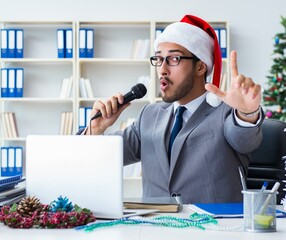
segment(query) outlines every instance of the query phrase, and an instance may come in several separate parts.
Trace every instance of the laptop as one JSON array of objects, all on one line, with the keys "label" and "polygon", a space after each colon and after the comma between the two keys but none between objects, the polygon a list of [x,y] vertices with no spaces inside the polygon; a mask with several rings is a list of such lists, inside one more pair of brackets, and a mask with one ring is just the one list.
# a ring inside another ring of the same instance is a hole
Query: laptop
[{"label": "laptop", "polygon": [[123,208],[123,140],[121,136],[85,136],[71,135],[67,136],[61,135],[31,135],[27,137],[26,146],[26,191],[27,195],[38,197],[42,203],[49,204],[60,196],[69,198],[72,203],[91,210],[97,218],[116,219],[125,217],[148,214],[157,210],[138,210],[130,209],[128,210]]}]

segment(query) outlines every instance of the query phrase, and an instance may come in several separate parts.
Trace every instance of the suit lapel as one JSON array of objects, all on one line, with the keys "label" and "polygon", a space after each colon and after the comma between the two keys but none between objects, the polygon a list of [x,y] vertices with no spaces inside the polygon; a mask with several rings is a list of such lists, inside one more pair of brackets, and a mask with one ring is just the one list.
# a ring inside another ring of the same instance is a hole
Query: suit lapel
[{"label": "suit lapel", "polygon": [[167,109],[162,108],[158,110],[156,118],[154,125],[152,137],[153,143],[156,150],[157,157],[158,159],[164,174],[167,180],[169,180],[169,175],[170,169],[169,164],[166,147],[166,137],[168,133],[168,131],[167,131],[169,127],[171,118],[173,113],[173,105],[170,105]]},{"label": "suit lapel", "polygon": [[204,101],[193,114],[179,133],[175,140],[172,148],[171,159],[171,164],[170,168],[169,181],[170,181],[180,153],[188,135],[203,121],[205,117],[215,110],[216,109],[212,107]]}]

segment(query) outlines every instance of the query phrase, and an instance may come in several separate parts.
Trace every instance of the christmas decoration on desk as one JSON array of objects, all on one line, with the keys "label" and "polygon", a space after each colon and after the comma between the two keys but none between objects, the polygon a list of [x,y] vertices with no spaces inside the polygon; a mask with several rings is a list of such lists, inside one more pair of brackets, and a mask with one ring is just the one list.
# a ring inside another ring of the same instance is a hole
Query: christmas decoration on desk
[{"label": "christmas decoration on desk", "polygon": [[12,228],[33,228],[31,227],[40,228],[72,228],[96,221],[96,218],[89,209],[81,208],[77,205],[72,205],[72,204],[67,197],[64,198],[61,196],[56,200],[49,205],[42,204],[38,198],[29,196],[24,198],[17,205],[16,203],[11,206],[3,206],[0,210],[0,222],[2,222],[6,225]]},{"label": "christmas decoration on desk", "polygon": [[64,199],[61,195],[57,200],[53,201],[50,205],[51,207],[51,211],[54,212],[61,211],[66,212],[70,212],[72,211],[74,207],[73,208],[72,202],[69,202],[69,200],[66,196]]},{"label": "christmas decoration on desk", "polygon": [[279,33],[275,35],[274,42],[274,50],[273,55],[275,56],[273,60],[273,64],[270,71],[270,75],[267,76],[268,80],[267,84],[269,87],[268,89],[264,89],[263,94],[263,100],[264,106],[272,108],[266,110],[266,117],[269,118],[280,119],[278,120],[286,121],[286,18],[281,16],[281,24],[283,27],[284,32]]},{"label": "christmas decoration on desk", "polygon": [[212,223],[217,225],[218,221],[211,216],[211,215],[194,213],[188,217],[190,218],[182,218],[171,216],[144,217],[131,217],[115,220],[98,222],[89,224],[88,225],[76,227],[76,230],[83,230],[89,232],[100,228],[116,226],[117,225],[132,225],[147,224],[157,226],[167,227],[180,228],[193,227],[197,227],[204,230],[207,229],[202,225]]}]

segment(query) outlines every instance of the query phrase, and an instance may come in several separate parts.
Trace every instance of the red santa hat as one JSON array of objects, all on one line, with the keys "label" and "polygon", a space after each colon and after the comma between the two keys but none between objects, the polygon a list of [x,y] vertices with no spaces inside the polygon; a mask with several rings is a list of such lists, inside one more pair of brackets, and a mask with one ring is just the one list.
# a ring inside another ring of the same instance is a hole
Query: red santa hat
[{"label": "red santa hat", "polygon": [[185,15],[180,22],[173,23],[166,27],[164,31],[157,38],[154,43],[154,48],[156,52],[160,43],[166,42],[170,42],[178,44],[184,47],[193,54],[206,64],[207,68],[207,75],[211,74],[213,69],[213,78],[212,83],[218,87],[219,87],[221,74],[222,61],[220,48],[216,34],[214,30],[208,23],[201,19],[195,16],[191,15]]}]

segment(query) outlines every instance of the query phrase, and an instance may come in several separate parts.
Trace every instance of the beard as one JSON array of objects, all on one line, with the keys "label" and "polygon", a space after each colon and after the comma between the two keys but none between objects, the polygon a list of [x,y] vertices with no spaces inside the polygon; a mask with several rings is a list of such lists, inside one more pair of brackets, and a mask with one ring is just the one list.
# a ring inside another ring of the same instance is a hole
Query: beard
[{"label": "beard", "polygon": [[[168,96],[166,95],[162,96],[162,100],[165,102],[170,103],[177,101],[183,98],[192,90],[194,82],[194,74],[191,74],[185,78],[181,84],[177,86],[173,95]],[[169,82],[169,84],[173,85],[173,82],[168,78],[165,79]]]}]

